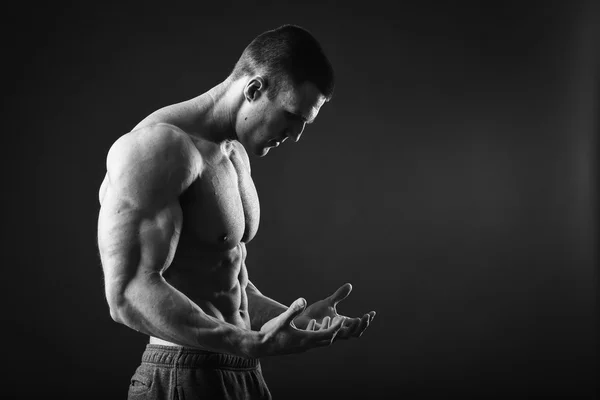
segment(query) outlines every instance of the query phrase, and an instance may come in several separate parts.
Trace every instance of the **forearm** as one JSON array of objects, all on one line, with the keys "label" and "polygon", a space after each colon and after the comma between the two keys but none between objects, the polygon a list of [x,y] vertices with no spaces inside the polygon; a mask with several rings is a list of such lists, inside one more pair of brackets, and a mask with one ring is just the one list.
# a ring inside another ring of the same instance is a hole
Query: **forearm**
[{"label": "forearm", "polygon": [[266,322],[278,316],[289,308],[288,307],[270,298],[263,295],[252,282],[249,282],[246,291],[248,297],[251,326],[252,330],[258,331]]},{"label": "forearm", "polygon": [[189,347],[237,355],[244,357],[255,357],[260,341],[260,334],[219,320],[207,314],[197,305],[182,293],[167,283],[159,274],[155,276],[131,281],[123,291],[118,304],[111,305],[115,316],[115,320],[135,330],[170,342]]}]

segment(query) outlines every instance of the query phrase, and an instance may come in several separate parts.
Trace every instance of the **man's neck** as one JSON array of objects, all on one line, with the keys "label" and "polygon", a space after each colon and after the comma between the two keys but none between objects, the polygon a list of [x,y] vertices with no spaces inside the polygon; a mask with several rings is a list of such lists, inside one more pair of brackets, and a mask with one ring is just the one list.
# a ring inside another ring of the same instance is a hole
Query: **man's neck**
[{"label": "man's neck", "polygon": [[205,137],[210,140],[218,143],[230,140],[238,140],[235,129],[238,112],[243,100],[242,92],[244,83],[242,80],[232,81],[229,78],[197,97],[191,100],[194,110],[197,110],[198,118],[193,118],[199,123],[197,129],[202,132]]}]

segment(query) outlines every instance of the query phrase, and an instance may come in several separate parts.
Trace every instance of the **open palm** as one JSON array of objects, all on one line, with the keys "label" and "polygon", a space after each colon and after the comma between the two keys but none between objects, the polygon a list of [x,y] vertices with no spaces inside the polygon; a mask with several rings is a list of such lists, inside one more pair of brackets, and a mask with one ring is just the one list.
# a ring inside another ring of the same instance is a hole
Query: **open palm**
[{"label": "open palm", "polygon": [[346,283],[339,288],[334,294],[322,300],[316,302],[307,307],[300,315],[293,320],[294,325],[299,329],[308,330],[315,330],[326,329],[336,319],[343,318],[344,322],[342,327],[336,336],[336,339],[348,339],[352,337],[360,337],[372,321],[376,313],[372,311],[360,317],[353,318],[340,315],[337,311],[337,305],[349,295],[352,290],[352,284]]}]

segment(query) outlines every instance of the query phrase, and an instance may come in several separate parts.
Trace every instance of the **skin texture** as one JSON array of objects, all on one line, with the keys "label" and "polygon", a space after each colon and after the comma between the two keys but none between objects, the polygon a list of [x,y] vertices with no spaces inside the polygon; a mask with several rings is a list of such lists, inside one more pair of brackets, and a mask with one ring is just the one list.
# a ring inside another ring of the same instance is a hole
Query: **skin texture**
[{"label": "skin texture", "polygon": [[335,340],[361,336],[374,316],[373,312],[354,318],[339,316],[336,305],[350,293],[351,285],[345,284],[332,295],[307,307],[304,299],[298,299],[289,308],[265,296],[250,281],[245,262],[248,244],[257,233],[260,216],[258,196],[252,180],[248,151],[261,157],[288,139],[298,141],[306,124],[314,121],[325,100],[313,84],[307,82],[297,87],[288,87],[271,100],[263,76],[246,76],[235,81],[227,80],[196,98],[157,110],[142,121],[130,132],[117,139],[107,154],[107,173],[99,192],[98,244],[105,277],[106,296],[113,320],[150,336],[150,343],[177,346],[185,346],[249,357],[259,357],[300,352],[329,345]]}]

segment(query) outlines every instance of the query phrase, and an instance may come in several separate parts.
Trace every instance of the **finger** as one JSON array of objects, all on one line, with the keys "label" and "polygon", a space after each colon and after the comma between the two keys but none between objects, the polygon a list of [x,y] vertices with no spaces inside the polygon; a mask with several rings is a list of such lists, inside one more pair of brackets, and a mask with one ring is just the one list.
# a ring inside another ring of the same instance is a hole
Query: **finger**
[{"label": "finger", "polygon": [[332,323],[331,323],[329,328],[332,332],[334,338],[336,336],[343,326],[344,320],[344,318],[339,316],[334,318]]},{"label": "finger", "polygon": [[354,336],[357,332],[358,334],[359,326],[360,328],[361,318],[347,318],[347,321],[345,325],[346,331],[348,336]]},{"label": "finger", "polygon": [[330,296],[329,295],[329,300],[334,306],[338,304],[339,302],[343,300],[349,295],[352,290],[352,286],[350,283],[346,283],[336,290],[336,292]]},{"label": "finger", "polygon": [[334,340],[346,340],[350,338],[349,332],[350,334],[350,330],[348,327],[342,326],[342,327],[337,333],[335,336]]},{"label": "finger", "polygon": [[375,311],[372,311],[368,313],[370,315],[370,319],[369,323],[371,323],[375,317],[376,313]]},{"label": "finger", "polygon": [[304,298],[300,298],[295,301],[292,304],[284,313],[285,314],[287,313],[284,318],[285,324],[290,324],[296,316],[303,312],[306,306],[306,302]]},{"label": "finger", "polygon": [[358,328],[360,324],[360,318],[345,318],[344,324],[342,328],[338,334],[336,335],[341,339],[347,339],[351,337],[355,331],[358,332]]},{"label": "finger", "polygon": [[358,337],[359,332],[360,333],[362,321],[362,318],[353,318],[352,321],[352,325],[350,328],[350,332],[348,333],[350,337]]},{"label": "finger", "polygon": [[328,329],[330,326],[331,320],[329,316],[325,316],[327,317],[324,317],[321,323],[321,329]]},{"label": "finger", "polygon": [[341,319],[334,321],[329,328],[318,330],[320,331],[310,332],[311,336],[312,334],[311,340],[312,346],[323,341],[327,341],[331,342],[334,338],[336,333],[338,332],[342,325]]},{"label": "finger", "polygon": [[334,340],[343,339],[347,339],[348,337],[348,331],[349,329],[346,322],[347,318],[342,316],[338,316],[340,317],[334,317],[334,322],[336,318],[342,319],[341,320],[340,328],[337,331],[334,336]]},{"label": "finger", "polygon": [[314,330],[316,324],[316,320],[315,319],[311,319],[306,329],[307,330],[311,331]]},{"label": "finger", "polygon": [[313,345],[317,347],[326,346],[330,345],[336,340],[337,334],[341,331],[342,327],[342,323],[338,320],[331,325],[329,329],[317,332],[320,335],[313,341]]},{"label": "finger", "polygon": [[360,329],[358,333],[358,337],[362,336],[363,332],[366,330],[369,325],[369,318],[370,318],[369,314],[365,314],[361,320]]},{"label": "finger", "polygon": [[343,327],[345,323],[346,319],[346,317],[338,315],[337,315],[332,319],[332,323],[335,323],[339,320],[341,324],[341,327]]}]

